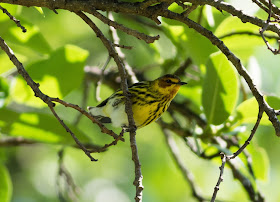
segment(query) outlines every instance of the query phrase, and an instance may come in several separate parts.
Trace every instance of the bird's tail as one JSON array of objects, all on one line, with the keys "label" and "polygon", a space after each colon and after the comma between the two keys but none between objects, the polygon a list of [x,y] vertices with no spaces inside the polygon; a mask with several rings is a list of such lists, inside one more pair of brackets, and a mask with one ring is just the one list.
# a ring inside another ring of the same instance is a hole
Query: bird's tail
[{"label": "bird's tail", "polygon": [[102,107],[94,107],[88,106],[87,108],[90,113],[98,120],[102,123],[111,123],[111,119],[108,117],[107,117],[104,115]]}]

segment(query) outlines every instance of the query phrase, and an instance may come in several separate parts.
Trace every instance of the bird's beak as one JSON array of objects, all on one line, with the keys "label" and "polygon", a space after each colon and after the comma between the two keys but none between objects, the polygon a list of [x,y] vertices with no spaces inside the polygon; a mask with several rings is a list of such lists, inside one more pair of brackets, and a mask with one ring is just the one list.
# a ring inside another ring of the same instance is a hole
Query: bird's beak
[{"label": "bird's beak", "polygon": [[178,82],[178,85],[184,85],[188,83],[185,82]]}]

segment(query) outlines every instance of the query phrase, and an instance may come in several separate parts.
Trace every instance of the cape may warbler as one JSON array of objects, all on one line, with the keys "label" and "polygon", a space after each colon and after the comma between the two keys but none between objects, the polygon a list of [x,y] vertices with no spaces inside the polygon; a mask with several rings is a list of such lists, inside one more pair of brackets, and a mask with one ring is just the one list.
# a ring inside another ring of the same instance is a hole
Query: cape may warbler
[{"label": "cape may warbler", "polygon": [[[181,85],[187,84],[181,81],[176,75],[167,74],[153,81],[145,81],[136,83],[129,87],[130,98],[132,102],[132,108],[134,121],[137,128],[143,127],[158,119],[167,109],[169,107],[170,103],[177,93]],[[125,112],[125,98],[122,90],[118,90],[108,98],[95,107],[88,107],[88,109],[91,113],[94,116],[98,119],[103,123],[112,123],[114,127],[119,127],[128,128],[128,122],[127,115]]]}]

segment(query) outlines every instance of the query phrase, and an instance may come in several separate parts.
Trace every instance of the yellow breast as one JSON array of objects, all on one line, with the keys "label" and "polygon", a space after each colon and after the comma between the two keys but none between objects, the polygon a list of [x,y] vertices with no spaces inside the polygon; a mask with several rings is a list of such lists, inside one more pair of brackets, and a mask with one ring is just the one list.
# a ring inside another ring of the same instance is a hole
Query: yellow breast
[{"label": "yellow breast", "polygon": [[133,115],[137,128],[140,128],[145,126],[151,123],[159,118],[167,109],[170,103],[170,101],[169,99],[165,99],[164,102],[156,101],[154,103],[147,105],[141,105],[135,104],[132,106],[133,114]]}]

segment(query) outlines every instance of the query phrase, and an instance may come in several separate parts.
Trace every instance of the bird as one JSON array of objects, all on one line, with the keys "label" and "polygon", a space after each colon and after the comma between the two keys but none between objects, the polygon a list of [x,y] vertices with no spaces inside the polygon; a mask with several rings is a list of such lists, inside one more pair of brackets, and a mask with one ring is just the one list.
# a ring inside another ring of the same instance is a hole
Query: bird
[{"label": "bird", "polygon": [[[186,82],[182,82],[179,77],[172,74],[167,74],[152,81],[142,81],[134,84],[128,87],[128,90],[132,104],[133,118],[134,119],[136,128],[138,129],[148,125],[159,118],[168,108],[171,102],[174,98],[178,92],[181,86],[187,84]],[[127,115],[125,111],[125,97],[122,90],[119,89],[109,97],[103,101],[98,105],[94,107],[90,106],[87,108],[92,115],[98,120],[102,123],[111,123],[115,127],[120,127],[124,129],[128,130],[129,125]]]}]

